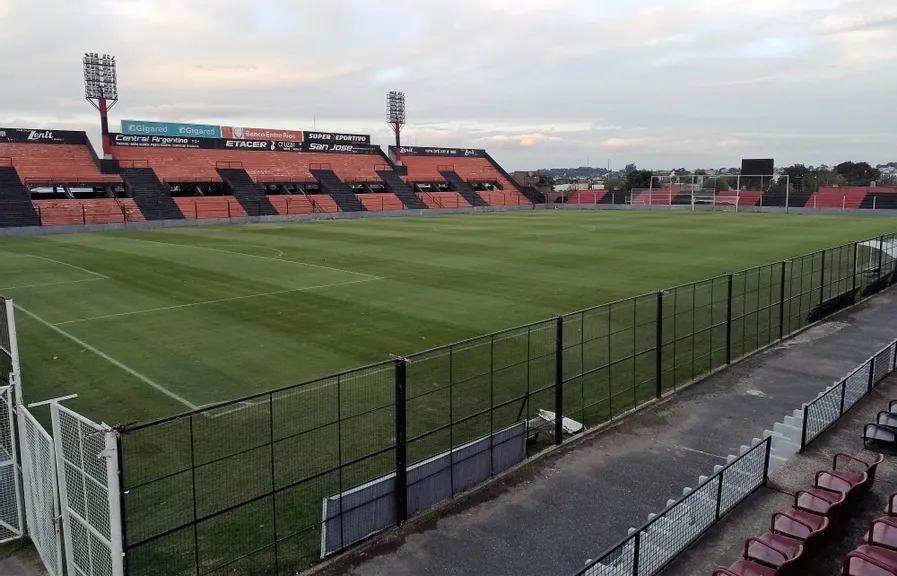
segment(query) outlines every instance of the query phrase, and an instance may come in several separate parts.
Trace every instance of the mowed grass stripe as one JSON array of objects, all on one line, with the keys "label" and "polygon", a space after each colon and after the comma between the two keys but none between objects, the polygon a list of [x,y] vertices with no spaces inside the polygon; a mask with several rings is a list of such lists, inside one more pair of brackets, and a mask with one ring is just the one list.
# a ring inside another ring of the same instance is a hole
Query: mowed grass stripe
[{"label": "mowed grass stripe", "polygon": [[[260,225],[115,233],[1,241],[5,247],[61,260],[110,276],[110,281],[13,293],[23,305],[54,323],[98,316],[120,316],[65,325],[77,336],[197,404],[225,400],[403,354],[589,306],[807,252],[811,250],[892,231],[895,223],[883,219],[779,216],[744,214],[536,212],[353,221],[334,221],[271,226]],[[33,390],[61,388],[61,370],[46,370],[37,362],[28,362],[28,350],[40,347],[47,331],[29,325],[20,339]],[[359,274],[389,279],[253,298],[249,295],[360,279]],[[104,412],[121,376],[92,384],[97,410]],[[171,413],[159,403],[148,411],[137,405],[112,420]],[[139,314],[142,309],[176,307],[156,314]],[[79,384],[69,380],[68,392]]]}]

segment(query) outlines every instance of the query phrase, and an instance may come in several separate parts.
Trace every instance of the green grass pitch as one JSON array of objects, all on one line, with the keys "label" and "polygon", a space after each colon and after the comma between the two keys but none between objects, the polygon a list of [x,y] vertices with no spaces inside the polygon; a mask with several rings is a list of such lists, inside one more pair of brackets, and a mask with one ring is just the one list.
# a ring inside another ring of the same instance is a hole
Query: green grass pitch
[{"label": "green grass pitch", "polygon": [[[138,231],[0,241],[0,293],[15,299],[26,399],[32,402],[77,392],[72,407],[95,420],[114,424],[152,419],[293,384],[460,340],[894,231],[894,220],[875,218],[706,213],[532,212]],[[236,574],[271,574],[272,562],[293,571],[315,562],[320,546],[321,499],[394,471],[393,372],[380,366],[340,379],[331,379],[123,436],[130,574],[151,576],[160,564],[183,576],[221,570]],[[410,464],[500,429],[553,404],[554,322],[413,358],[408,367],[408,457]],[[648,296],[566,317],[564,324],[565,414],[595,426],[655,395],[657,297]],[[665,391],[725,361],[726,277],[663,295],[662,384]],[[815,304],[849,289],[857,270],[875,263],[868,250],[854,263],[852,249],[809,257],[788,265],[786,333],[803,325]],[[778,337],[779,265],[773,265],[734,277],[731,334],[734,358]]]},{"label": "green grass pitch", "polygon": [[15,299],[26,396],[30,402],[77,392],[72,407],[109,424],[149,419],[302,381],[373,362],[602,303],[893,231],[891,219],[706,213],[535,212],[120,232],[0,241],[0,293]]}]

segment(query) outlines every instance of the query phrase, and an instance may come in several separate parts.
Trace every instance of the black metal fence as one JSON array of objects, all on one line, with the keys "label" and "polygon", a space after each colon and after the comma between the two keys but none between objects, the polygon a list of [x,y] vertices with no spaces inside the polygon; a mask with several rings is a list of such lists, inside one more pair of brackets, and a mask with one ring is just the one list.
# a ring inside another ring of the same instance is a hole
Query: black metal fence
[{"label": "black metal fence", "polygon": [[801,439],[801,452],[820,435],[835,423],[862,398],[867,395],[888,376],[897,369],[897,339],[883,348],[839,382],[831,387],[811,402],[805,405]]},{"label": "black metal fence", "polygon": [[767,482],[771,444],[771,438],[759,442],[669,506],[661,513],[633,532],[598,558],[589,562],[576,576],[600,576],[606,574],[625,576],[652,576],[658,573],[690,545],[734,508]]},{"label": "black metal fence", "polygon": [[[562,443],[569,423],[556,414],[591,427],[601,425],[791,333],[886,286],[894,279],[893,234],[600,306],[424,352],[122,430],[123,507],[127,572],[131,576],[154,576],[162,565],[170,575],[292,574],[319,561],[321,557],[391,524],[400,523],[428,505],[454,496],[548,446]],[[526,438],[513,431],[522,427]]]}]

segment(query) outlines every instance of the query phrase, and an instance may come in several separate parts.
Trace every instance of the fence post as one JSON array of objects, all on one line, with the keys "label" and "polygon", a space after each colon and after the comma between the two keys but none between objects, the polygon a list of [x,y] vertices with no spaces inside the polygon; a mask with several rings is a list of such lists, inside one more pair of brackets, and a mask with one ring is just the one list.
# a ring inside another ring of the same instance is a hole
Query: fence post
[{"label": "fence post", "polygon": [[855,242],[854,245],[854,249],[852,282],[852,291],[854,294],[854,302],[857,302],[858,300],[856,296],[857,282],[857,271],[859,255],[858,246],[859,248],[859,243]]},{"label": "fence post", "polygon": [[784,337],[785,303],[785,297],[786,291],[785,287],[786,281],[786,270],[787,264],[784,260],[781,264],[780,287],[779,321],[779,337],[780,341]]},{"label": "fence post", "polygon": [[879,237],[879,249],[878,272],[878,279],[879,281],[882,277],[883,255],[884,235]]},{"label": "fence post", "polygon": [[869,370],[869,374],[867,384],[867,394],[871,394],[873,387],[874,382],[875,366],[875,362],[876,358],[873,356],[870,361]]},{"label": "fence post", "polygon": [[722,469],[717,477],[718,479],[718,483],[716,497],[716,501],[715,520],[719,522],[720,516],[722,494],[723,480],[723,476],[725,473],[725,469],[726,468]]},{"label": "fence post", "polygon": [[[122,554],[122,565],[124,574],[129,574],[128,563],[128,559],[127,521],[125,503],[125,487],[123,461],[123,452],[121,438],[121,434],[115,434],[116,452],[116,464],[118,472],[118,494],[116,495],[118,502],[120,526],[120,538]],[[197,557],[199,548],[197,546]],[[191,433],[191,443],[193,442]]]},{"label": "fence post", "polygon": [[732,325],[732,301],[733,275],[729,274],[727,282],[727,304],[726,327],[726,363],[727,365],[731,363],[731,353],[732,345],[731,347]]},{"label": "fence post", "polygon": [[398,525],[403,523],[408,519],[407,494],[407,437],[406,404],[406,358],[396,358],[394,371],[395,381],[395,429],[396,447],[395,470],[396,515]]},{"label": "fence post", "polygon": [[802,410],[803,414],[802,422],[801,441],[799,449],[799,452],[803,452],[807,444],[808,413],[810,405],[805,403]]},{"label": "fence post", "polygon": [[657,296],[656,337],[656,363],[655,368],[656,390],[656,398],[659,399],[662,397],[662,365],[663,343],[663,291],[658,291]]},{"label": "fence post", "polygon": [[767,486],[768,484],[769,467],[771,454],[771,437],[766,439],[766,446],[764,464],[763,478],[764,486]]},{"label": "fence post", "polygon": [[632,576],[638,576],[639,572],[640,550],[640,537],[641,531],[636,532],[633,554],[633,559]]},{"label": "fence post", "polygon": [[564,396],[563,389],[564,385],[563,364],[563,343],[564,321],[562,316],[556,317],[556,345],[555,356],[556,356],[555,377],[555,444],[560,445],[563,441],[563,402]]},{"label": "fence post", "polygon": [[86,224],[87,222],[86,219],[86,208],[83,204],[82,207],[82,218],[83,224],[87,225]]},{"label": "fence post", "polygon": [[822,306],[825,300],[824,287],[825,289],[825,266],[826,250],[822,250],[821,253],[820,285],[820,299],[819,303],[820,309],[820,320],[822,317]]},{"label": "fence post", "polygon": [[844,411],[844,407],[846,394],[846,380],[841,380],[841,396],[840,401],[839,416],[843,415]]}]

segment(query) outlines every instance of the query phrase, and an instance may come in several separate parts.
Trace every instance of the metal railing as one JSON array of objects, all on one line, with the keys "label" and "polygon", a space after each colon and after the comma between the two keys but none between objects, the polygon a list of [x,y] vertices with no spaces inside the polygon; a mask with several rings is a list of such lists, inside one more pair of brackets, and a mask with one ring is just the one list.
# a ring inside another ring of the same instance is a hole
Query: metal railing
[{"label": "metal railing", "polygon": [[862,398],[871,393],[876,386],[897,369],[897,339],[888,344],[836,384],[804,406],[804,415],[801,439],[801,452],[825,431],[833,425]]},{"label": "metal railing", "polygon": [[629,535],[598,558],[589,562],[576,576],[653,576],[662,570],[690,545],[738,505],[766,483],[768,474],[771,440],[767,438],[755,445],[683,496]]}]

